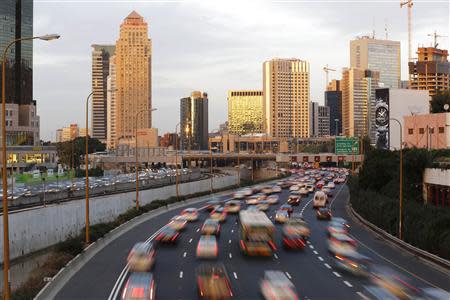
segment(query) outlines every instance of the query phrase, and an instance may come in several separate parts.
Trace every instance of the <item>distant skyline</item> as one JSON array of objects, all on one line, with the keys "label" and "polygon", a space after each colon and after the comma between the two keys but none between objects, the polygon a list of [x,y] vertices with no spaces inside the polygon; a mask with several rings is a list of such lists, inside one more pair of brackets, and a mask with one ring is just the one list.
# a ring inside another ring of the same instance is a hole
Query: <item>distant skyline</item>
[{"label": "distant skyline", "polygon": [[[134,9],[149,23],[149,35],[153,43],[153,95],[153,107],[158,109],[153,115],[153,126],[158,128],[161,135],[165,132],[174,130],[179,117],[179,99],[195,90],[208,92],[209,104],[209,129],[213,130],[227,120],[227,91],[235,89],[262,89],[262,66],[264,61],[274,58],[296,58],[310,62],[311,73],[311,100],[324,104],[325,75],[322,69],[326,64],[339,71],[330,73],[330,79],[340,79],[342,67],[349,67],[349,42],[357,36],[372,35],[373,27],[377,38],[385,39],[385,22],[388,26],[389,39],[401,41],[402,79],[407,79],[407,8],[400,9],[399,1],[237,1],[126,1],[34,0],[34,34],[61,33],[61,39],[52,43],[34,42],[34,97],[37,101],[38,113],[41,117],[41,136],[42,140],[55,139],[55,130],[71,123],[84,124],[84,100],[91,90],[91,44],[115,44],[119,36],[119,27],[125,17]],[[423,1],[415,0],[413,11],[413,47],[432,44],[433,38],[428,36],[436,30],[441,35],[449,35],[449,5],[447,1]],[[440,48],[449,49],[449,38],[439,38]]]}]

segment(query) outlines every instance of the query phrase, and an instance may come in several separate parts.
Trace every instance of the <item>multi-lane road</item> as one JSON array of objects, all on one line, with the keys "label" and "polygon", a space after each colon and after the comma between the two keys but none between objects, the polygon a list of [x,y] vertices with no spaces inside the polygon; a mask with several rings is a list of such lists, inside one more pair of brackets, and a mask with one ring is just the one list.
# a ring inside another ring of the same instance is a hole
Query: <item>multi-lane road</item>
[{"label": "multi-lane road", "polygon": [[[278,251],[270,258],[245,258],[240,251],[238,243],[239,235],[239,228],[236,215],[229,215],[226,222],[222,225],[219,241],[219,254],[217,260],[223,262],[227,269],[232,285],[232,289],[236,299],[261,299],[259,284],[265,270],[281,270],[294,283],[301,299],[360,299],[367,294],[363,286],[368,284],[367,279],[353,276],[336,268],[327,250],[327,240],[325,232],[327,221],[316,221],[316,215],[311,206],[311,196],[303,199],[299,207],[294,207],[294,212],[302,212],[311,229],[311,237],[304,251],[288,251],[281,248],[281,225],[277,225],[277,237]],[[159,229],[169,222],[170,218],[181,212],[181,208],[157,216],[133,228],[110,244],[90,260],[57,294],[56,299],[119,299],[124,282],[127,276],[126,259],[131,247],[138,241],[151,240]],[[415,287],[437,287],[449,291],[450,281],[446,274],[378,238],[350,217],[346,209],[349,193],[346,185],[342,184],[336,186],[331,204],[334,216],[346,218],[350,223],[352,237],[358,242],[359,252],[371,258],[375,264],[387,266],[409,278]],[[198,299],[198,294],[194,272],[199,263],[195,254],[196,246],[201,234],[200,227],[209,214],[203,209],[197,222],[190,223],[182,233],[176,245],[157,248],[156,264],[153,270],[156,282],[156,299]],[[271,206],[267,214],[273,221],[276,208],[286,201],[289,193],[286,189],[282,191],[279,204]],[[192,207],[202,208],[205,203],[198,203]],[[222,199],[229,199],[232,195],[221,195]]]}]

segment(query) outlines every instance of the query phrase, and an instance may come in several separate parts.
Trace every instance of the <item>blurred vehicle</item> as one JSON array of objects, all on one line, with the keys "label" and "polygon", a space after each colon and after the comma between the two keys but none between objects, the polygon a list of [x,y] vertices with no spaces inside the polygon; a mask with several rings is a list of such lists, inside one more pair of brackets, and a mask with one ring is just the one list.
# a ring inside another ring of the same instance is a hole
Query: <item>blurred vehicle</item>
[{"label": "blurred vehicle", "polygon": [[309,193],[308,189],[306,187],[302,187],[302,189],[301,187],[299,191],[300,195],[302,195],[307,196]]},{"label": "blurred vehicle", "polygon": [[263,193],[267,195],[268,195],[272,193],[272,188],[268,186],[266,186],[260,191]]},{"label": "blurred vehicle", "polygon": [[187,221],[192,222],[197,220],[198,218],[198,210],[195,208],[185,208],[181,213],[182,216],[186,217]]},{"label": "blurred vehicle", "polygon": [[210,218],[216,220],[217,220],[220,222],[225,222],[227,216],[227,212],[224,207],[219,207],[215,209],[210,213]]},{"label": "blurred vehicle", "polygon": [[336,188],[335,187],[335,184],[331,181],[327,184],[327,188],[332,189]]},{"label": "blurred vehicle", "polygon": [[282,241],[283,245],[285,248],[294,249],[302,249],[306,246],[305,240],[303,236],[296,226],[292,226],[288,223],[283,226],[282,233]]},{"label": "blurred vehicle", "polygon": [[334,223],[340,224],[344,226],[348,229],[350,228],[350,225],[348,221],[343,218],[339,217],[332,217],[331,224]]},{"label": "blurred vehicle", "polygon": [[257,204],[257,208],[261,211],[266,211],[268,210],[270,205],[268,201],[266,200],[262,200]]},{"label": "blurred vehicle", "polygon": [[280,193],[282,192],[282,188],[279,186],[276,185],[272,187],[272,193]]},{"label": "blurred vehicle", "polygon": [[202,235],[199,240],[196,250],[196,256],[199,258],[216,258],[218,254],[218,246],[216,238],[216,236],[212,235]]},{"label": "blurred vehicle", "polygon": [[129,254],[127,258],[127,262],[131,271],[142,272],[146,272],[151,270],[155,261],[156,251],[151,242],[149,243],[139,242],[134,245]]},{"label": "blurred vehicle", "polygon": [[291,214],[293,211],[293,207],[289,204],[284,204],[282,205],[281,205],[279,209],[282,210],[284,210],[288,212],[288,214]]},{"label": "blurred vehicle", "polygon": [[258,204],[259,200],[258,201],[258,196],[254,195],[246,199],[246,204],[249,205],[254,205]]},{"label": "blurred vehicle", "polygon": [[252,189],[254,194],[255,193],[259,193],[263,188],[264,187],[260,185],[256,185],[258,186],[254,186]]},{"label": "blurred vehicle", "polygon": [[156,236],[155,240],[160,242],[163,243],[175,243],[180,233],[176,230],[169,226],[164,226],[166,227],[163,227],[159,234]]},{"label": "blurred vehicle", "polygon": [[254,193],[253,192],[251,188],[246,188],[242,190],[242,191],[246,197],[250,196]]},{"label": "blurred vehicle", "polygon": [[237,213],[239,212],[241,208],[241,205],[240,201],[234,200],[230,200],[226,202],[224,206],[226,212],[232,214]]},{"label": "blurred vehicle", "polygon": [[414,299],[420,296],[420,290],[413,285],[407,278],[391,269],[387,267],[381,266],[374,266],[371,270],[371,282],[377,287],[393,295],[399,299],[405,300]]},{"label": "blurred vehicle", "polygon": [[291,195],[288,197],[287,204],[294,206],[298,206],[300,204],[301,200],[301,196],[299,195]]},{"label": "blurred vehicle", "polygon": [[201,234],[206,235],[220,235],[220,227],[219,220],[215,219],[206,219],[201,229]]},{"label": "blurred vehicle", "polygon": [[289,215],[288,211],[284,210],[277,210],[275,213],[275,222],[280,223],[284,223],[288,221],[289,219]]},{"label": "blurred vehicle", "polygon": [[258,201],[263,200],[265,200],[267,197],[267,195],[263,193],[258,193],[254,195],[258,200]]},{"label": "blurred vehicle", "polygon": [[450,298],[450,294],[447,292],[443,290],[436,288],[422,288],[420,292],[420,296],[417,298],[420,300],[447,300]]},{"label": "blurred vehicle", "polygon": [[371,260],[369,257],[362,255],[356,251],[352,251],[354,252],[349,252],[345,254],[337,253],[334,254],[335,265],[339,268],[346,271],[358,276],[368,276],[370,273]]},{"label": "blurred vehicle", "polygon": [[308,193],[313,193],[315,189],[313,185],[306,185],[306,189],[308,190]]},{"label": "blurred vehicle", "polygon": [[318,221],[319,220],[331,220],[332,216],[331,210],[327,207],[321,207],[319,208],[318,208],[316,213]]},{"label": "blurred vehicle", "polygon": [[178,231],[179,231],[183,230],[186,226],[187,224],[187,220],[186,216],[181,216],[177,215],[177,216],[172,217],[171,221],[168,224],[170,227]]},{"label": "blurred vehicle", "polygon": [[[333,192],[328,188],[325,187],[320,190],[325,193],[327,196],[327,197],[331,197],[333,196]],[[328,203],[328,198],[327,201]]]},{"label": "blurred vehicle", "polygon": [[265,271],[264,276],[261,281],[260,286],[262,295],[264,299],[269,300],[297,300],[299,299],[294,285],[287,277],[284,272],[278,271]]},{"label": "blurred vehicle", "polygon": [[244,192],[240,191],[236,191],[238,192],[233,193],[233,199],[244,199],[245,197],[245,196]]},{"label": "blurred vehicle", "polygon": [[267,197],[266,201],[270,204],[277,204],[279,200],[279,196],[277,195],[271,195]]},{"label": "blurred vehicle", "polygon": [[[316,184],[316,188],[319,189],[321,189],[325,184],[325,182],[323,181],[318,181]],[[319,180],[321,179],[317,179],[317,177],[316,176],[316,179]]]},{"label": "blurred vehicle", "polygon": [[213,199],[206,202],[206,208],[208,211],[212,211],[213,210],[219,205],[219,206],[221,205],[221,201],[216,199]]},{"label": "blurred vehicle", "polygon": [[270,220],[264,212],[243,210],[239,213],[240,227],[240,240],[239,242],[241,250],[245,255],[267,256],[271,256],[276,249],[274,242],[275,226]]},{"label": "blurred vehicle", "polygon": [[348,234],[348,227],[347,227],[341,223],[337,222],[334,222],[333,219],[328,223],[327,230],[327,235],[330,236],[336,234]]},{"label": "blurred vehicle", "polygon": [[301,188],[297,185],[292,185],[289,189],[289,191],[297,191]]},{"label": "blurred vehicle", "polygon": [[295,215],[297,214],[292,214],[288,221],[287,221],[285,227],[289,226],[290,227],[303,237],[304,241],[305,240],[309,239],[311,232],[307,223],[300,216],[300,218]]},{"label": "blurred vehicle", "polygon": [[356,241],[352,239],[352,238],[345,234],[334,234],[329,237],[328,242],[328,251],[334,255],[339,252],[342,255],[347,255],[348,253],[352,253],[356,251],[356,247],[357,247]]},{"label": "blurred vehicle", "polygon": [[126,283],[122,292],[122,300],[151,300],[155,299],[155,295],[156,291],[155,281],[152,272],[132,272],[128,278]]},{"label": "blurred vehicle", "polygon": [[324,192],[320,191],[318,191],[314,194],[313,203],[313,208],[325,207],[326,205],[327,200],[327,196]]},{"label": "blurred vehicle", "polygon": [[223,300],[232,298],[233,294],[231,288],[231,284],[224,265],[219,263],[215,264],[202,264],[196,268],[196,272],[197,282],[199,294],[202,299],[223,299]]}]

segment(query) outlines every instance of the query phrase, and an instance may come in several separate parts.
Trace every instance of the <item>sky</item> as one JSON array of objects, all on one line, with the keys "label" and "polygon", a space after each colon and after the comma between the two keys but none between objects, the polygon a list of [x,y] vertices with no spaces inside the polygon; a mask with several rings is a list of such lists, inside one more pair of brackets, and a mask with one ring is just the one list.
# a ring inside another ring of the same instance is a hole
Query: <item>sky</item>
[{"label": "sky", "polygon": [[[340,79],[342,68],[349,66],[349,41],[358,36],[371,35],[374,30],[376,38],[384,39],[386,27],[389,39],[401,41],[402,79],[407,79],[407,8],[401,8],[397,0],[348,1],[342,0],[283,0],[279,1],[261,0],[93,0],[34,0],[34,34],[59,33],[61,38],[53,42],[35,41],[34,46],[34,93],[41,121],[41,140],[54,140],[56,129],[75,122],[84,128],[85,116],[85,99],[91,90],[91,44],[115,44],[119,34],[119,27],[125,17],[134,9],[149,23],[149,34],[153,44],[152,69],[152,106],[158,109],[153,114],[153,127],[159,128],[159,135],[174,130],[179,120],[179,99],[190,95],[193,90],[206,91],[209,96],[209,127],[211,131],[227,120],[227,91],[231,89],[262,89],[262,63],[273,58],[297,58],[310,62],[311,100],[324,104],[323,94],[325,87],[325,74],[322,69],[326,65],[338,71],[330,73],[330,79]],[[434,38],[427,36],[436,30],[438,34],[449,36],[449,0],[415,0],[413,10],[413,50],[422,45],[430,46]],[[449,39],[445,36],[438,41],[442,48],[449,49]]]}]

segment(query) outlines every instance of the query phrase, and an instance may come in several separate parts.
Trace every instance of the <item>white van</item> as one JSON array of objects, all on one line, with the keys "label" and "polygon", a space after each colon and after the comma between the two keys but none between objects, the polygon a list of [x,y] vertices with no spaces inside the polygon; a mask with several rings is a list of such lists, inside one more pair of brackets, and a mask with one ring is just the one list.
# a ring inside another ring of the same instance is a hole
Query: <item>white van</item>
[{"label": "white van", "polygon": [[316,208],[325,207],[327,202],[327,195],[322,191],[317,191],[314,195],[313,204],[313,208]]}]

